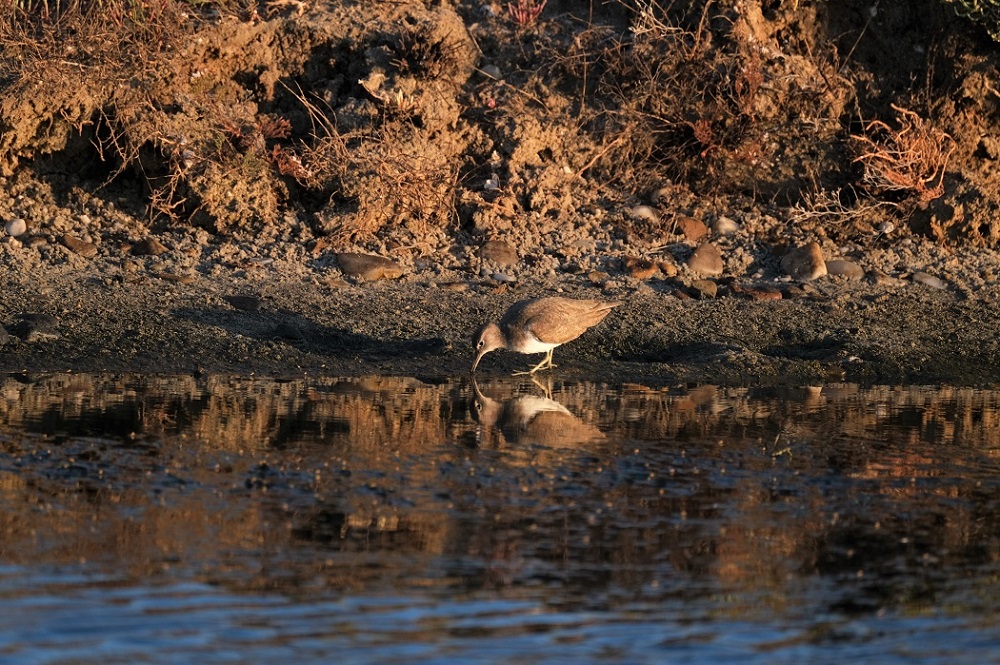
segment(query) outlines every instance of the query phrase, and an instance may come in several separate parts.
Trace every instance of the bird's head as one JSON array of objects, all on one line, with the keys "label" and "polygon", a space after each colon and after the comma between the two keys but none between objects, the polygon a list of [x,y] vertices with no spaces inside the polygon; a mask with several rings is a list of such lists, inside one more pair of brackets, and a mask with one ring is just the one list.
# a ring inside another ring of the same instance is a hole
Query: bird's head
[{"label": "bird's head", "polygon": [[477,331],[473,341],[477,354],[471,371],[475,372],[477,366],[480,360],[485,354],[497,349],[505,347],[505,342],[504,337],[499,327],[496,323],[489,323]]}]

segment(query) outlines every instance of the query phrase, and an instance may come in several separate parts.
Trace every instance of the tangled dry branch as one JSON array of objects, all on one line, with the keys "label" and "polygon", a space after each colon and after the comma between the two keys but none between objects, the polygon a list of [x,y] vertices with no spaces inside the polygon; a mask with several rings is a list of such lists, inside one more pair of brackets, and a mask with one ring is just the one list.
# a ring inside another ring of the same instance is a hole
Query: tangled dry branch
[{"label": "tangled dry branch", "polygon": [[894,130],[882,121],[872,121],[865,127],[865,134],[851,137],[860,145],[862,152],[854,161],[862,164],[864,168],[863,185],[874,194],[901,193],[909,198],[914,197],[925,202],[940,197],[943,193],[943,179],[949,159],[955,147],[955,141],[946,133],[936,129],[914,112],[892,105],[898,116],[900,129]]}]

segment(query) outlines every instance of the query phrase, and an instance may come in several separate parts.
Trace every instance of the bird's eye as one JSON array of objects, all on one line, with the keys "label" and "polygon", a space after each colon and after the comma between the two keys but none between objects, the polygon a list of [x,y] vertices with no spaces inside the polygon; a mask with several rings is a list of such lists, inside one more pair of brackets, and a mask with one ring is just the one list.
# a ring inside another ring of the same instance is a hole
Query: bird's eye
[{"label": "bird's eye", "polygon": [[485,340],[480,339],[477,343],[477,349],[480,349],[484,346]]}]

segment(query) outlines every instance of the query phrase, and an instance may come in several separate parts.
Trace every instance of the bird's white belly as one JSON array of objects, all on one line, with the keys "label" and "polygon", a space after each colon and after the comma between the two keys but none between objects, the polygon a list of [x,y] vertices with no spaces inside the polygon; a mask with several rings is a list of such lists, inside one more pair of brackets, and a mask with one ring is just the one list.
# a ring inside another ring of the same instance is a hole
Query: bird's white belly
[{"label": "bird's white belly", "polygon": [[528,333],[520,340],[517,346],[514,350],[520,353],[525,354],[544,353],[560,345],[559,344],[542,342],[533,335]]}]

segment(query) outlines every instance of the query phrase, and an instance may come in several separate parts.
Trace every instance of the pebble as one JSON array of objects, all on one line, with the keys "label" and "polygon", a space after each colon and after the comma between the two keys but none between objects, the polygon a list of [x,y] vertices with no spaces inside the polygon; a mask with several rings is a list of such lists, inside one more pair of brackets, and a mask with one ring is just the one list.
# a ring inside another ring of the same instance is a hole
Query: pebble
[{"label": "pebble", "polygon": [[595,285],[601,285],[606,283],[610,279],[610,275],[606,272],[598,270],[591,270],[587,275],[588,280]]},{"label": "pebble", "polygon": [[688,260],[687,264],[690,270],[698,274],[711,275],[719,275],[723,273],[724,267],[721,251],[716,245],[709,243],[704,243],[696,248]]},{"label": "pebble", "polygon": [[810,281],[827,274],[827,267],[819,244],[814,241],[806,245],[795,248],[788,252],[780,261],[781,268],[794,279],[801,281]]},{"label": "pebble", "polygon": [[65,234],[60,238],[63,245],[76,254],[86,258],[91,258],[97,255],[98,249],[96,245],[78,238],[69,234]]},{"label": "pebble", "polygon": [[661,260],[657,262],[657,266],[660,271],[665,277],[669,278],[677,276],[679,269],[675,262],[668,260]]},{"label": "pebble", "polygon": [[6,222],[5,227],[7,234],[12,237],[17,237],[25,233],[27,229],[26,221],[17,217]]},{"label": "pebble", "polygon": [[487,64],[482,67],[480,71],[486,76],[495,80],[499,80],[502,76],[502,72],[498,66],[491,64]]},{"label": "pebble", "polygon": [[692,217],[682,216],[676,220],[676,228],[686,239],[692,242],[696,242],[707,235],[709,231],[708,227],[702,221]]},{"label": "pebble", "polygon": [[167,252],[168,248],[154,238],[150,237],[139,241],[131,249],[132,254],[139,256],[159,256]]},{"label": "pebble", "polygon": [[468,290],[469,286],[468,282],[445,282],[438,284],[438,287],[444,290],[452,291],[457,292],[463,292]]},{"label": "pebble", "polygon": [[837,259],[838,260],[831,260],[826,262],[827,271],[830,275],[841,276],[845,277],[850,280],[860,280],[865,274],[864,269],[859,265],[853,261]]},{"label": "pebble", "polygon": [[336,255],[339,267],[343,273],[353,277],[369,280],[395,279],[403,275],[403,269],[400,265],[393,261],[379,256],[356,253],[337,253]]},{"label": "pebble", "polygon": [[728,236],[737,233],[740,229],[739,223],[725,216],[719,216],[712,225],[712,230],[717,234],[721,236]]},{"label": "pebble", "polygon": [[658,270],[656,263],[652,261],[642,258],[629,256],[625,258],[623,262],[625,270],[631,277],[642,280],[652,277]]},{"label": "pebble", "polygon": [[479,257],[485,261],[490,261],[499,265],[508,266],[512,266],[518,264],[519,258],[516,248],[506,241],[498,240],[489,240],[482,245],[479,250]]},{"label": "pebble", "polygon": [[948,284],[943,280],[939,278],[922,271],[918,271],[913,273],[911,278],[913,282],[919,283],[938,290],[945,290],[948,288]]},{"label": "pebble", "polygon": [[771,300],[781,300],[783,296],[780,290],[768,287],[744,287],[737,284],[733,284],[732,289],[734,293],[746,296],[754,300],[762,301]]},{"label": "pebble", "polygon": [[653,207],[645,205],[638,205],[633,207],[629,210],[629,214],[633,219],[655,223],[659,221],[659,216]]},{"label": "pebble", "polygon": [[692,281],[691,286],[694,292],[694,295],[699,299],[716,299],[718,292],[718,287],[717,283],[711,280],[706,280],[702,279]]},{"label": "pebble", "polygon": [[500,272],[495,272],[497,273],[492,273],[491,278],[496,281],[502,283],[513,283],[517,281],[517,277]]}]

